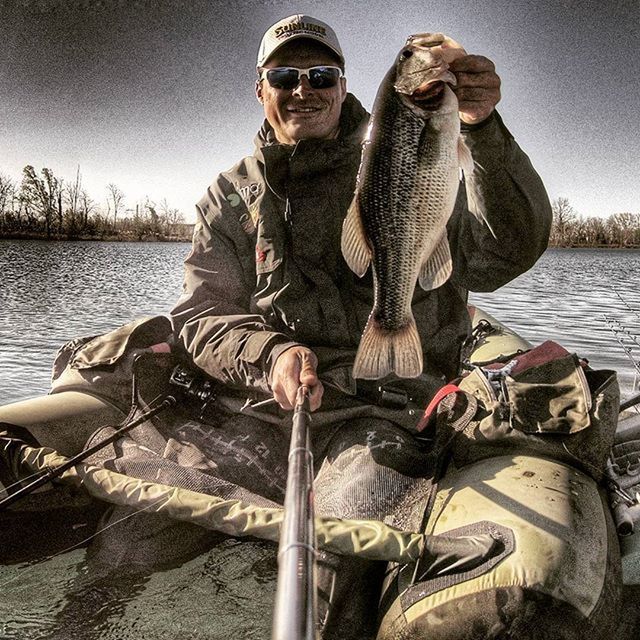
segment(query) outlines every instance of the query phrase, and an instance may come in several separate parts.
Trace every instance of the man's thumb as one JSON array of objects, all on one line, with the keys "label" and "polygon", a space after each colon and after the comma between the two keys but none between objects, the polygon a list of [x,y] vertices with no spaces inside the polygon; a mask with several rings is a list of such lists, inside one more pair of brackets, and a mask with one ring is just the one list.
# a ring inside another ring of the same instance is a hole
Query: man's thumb
[{"label": "man's thumb", "polygon": [[301,359],[300,382],[303,384],[313,385],[317,383],[316,363],[314,358],[312,358],[308,352],[303,352],[301,355]]}]

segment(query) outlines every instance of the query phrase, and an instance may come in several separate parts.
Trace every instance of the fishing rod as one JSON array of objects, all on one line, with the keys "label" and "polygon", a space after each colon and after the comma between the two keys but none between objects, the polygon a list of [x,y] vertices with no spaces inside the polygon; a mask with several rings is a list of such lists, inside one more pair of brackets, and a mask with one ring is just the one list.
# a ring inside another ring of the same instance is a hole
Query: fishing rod
[{"label": "fishing rod", "polygon": [[174,396],[168,395],[159,405],[144,412],[135,419],[124,424],[103,440],[77,454],[62,464],[47,471],[36,479],[0,501],[0,511],[6,508],[63,474],[64,472],[82,462],[108,445],[116,441],[126,433],[161,412],[175,405],[177,401]]},{"label": "fishing rod", "polygon": [[160,404],[145,411],[133,420],[129,420],[133,415],[137,407],[138,386],[137,381],[137,367],[141,356],[136,356],[133,365],[132,388],[132,408],[123,425],[118,428],[109,436],[89,448],[84,450],[71,458],[61,465],[47,471],[28,484],[19,489],[0,501],[0,511],[8,507],[61,475],[67,470],[82,462],[108,445],[114,442],[131,430],[146,421],[178,403],[177,397],[185,397],[194,399],[201,403],[201,414],[205,411],[208,405],[215,400],[216,396],[215,386],[211,381],[201,377],[189,369],[181,365],[176,365],[171,372],[169,383],[176,388],[176,395],[167,395]]},{"label": "fishing rod", "polygon": [[316,583],[316,553],[313,496],[313,458],[310,448],[310,417],[309,388],[303,384],[297,391],[288,461],[288,471],[284,507],[284,518],[282,523],[278,555],[278,575],[272,634],[272,640],[315,640],[317,636],[316,630],[317,608]]},{"label": "fishing rod", "polygon": [[631,397],[625,401],[620,404],[619,411],[621,412],[630,408],[636,405],[640,404],[640,393]]}]

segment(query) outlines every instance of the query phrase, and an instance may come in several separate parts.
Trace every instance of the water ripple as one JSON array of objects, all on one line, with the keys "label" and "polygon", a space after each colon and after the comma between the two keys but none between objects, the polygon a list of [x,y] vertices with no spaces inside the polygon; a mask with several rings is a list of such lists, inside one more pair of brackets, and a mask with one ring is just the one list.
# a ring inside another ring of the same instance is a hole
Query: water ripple
[{"label": "water ripple", "polygon": [[[8,241],[0,241],[0,268],[4,277],[0,293],[0,372],[0,404],[42,394],[48,390],[51,364],[58,348],[71,338],[102,333],[141,316],[167,313],[180,294],[183,270],[182,263],[189,250],[189,244]],[[471,301],[484,308],[534,343],[553,339],[590,360],[594,366],[616,368],[624,389],[628,393],[634,385],[634,367],[605,320],[605,316],[640,335],[640,251],[588,250],[549,250],[532,269],[495,293],[471,294]],[[640,359],[640,348],[632,353]]]},{"label": "water ripple", "polygon": [[182,263],[189,250],[188,243],[132,243],[13,241],[1,240],[0,245],[0,268],[3,275],[3,283],[0,289],[0,368],[0,404],[40,395],[48,391],[51,366],[56,352],[62,344],[76,337],[100,334],[141,316],[167,313],[180,295],[183,270]]},{"label": "water ripple", "polygon": [[[635,370],[631,361],[607,324],[605,317],[614,320],[640,338],[640,250],[548,250],[532,269],[494,293],[471,294],[471,301],[490,312],[533,343],[538,343],[546,339],[552,339],[589,360],[594,367],[617,369],[624,395],[631,393],[635,383]],[[640,363],[640,348],[631,355]]]}]

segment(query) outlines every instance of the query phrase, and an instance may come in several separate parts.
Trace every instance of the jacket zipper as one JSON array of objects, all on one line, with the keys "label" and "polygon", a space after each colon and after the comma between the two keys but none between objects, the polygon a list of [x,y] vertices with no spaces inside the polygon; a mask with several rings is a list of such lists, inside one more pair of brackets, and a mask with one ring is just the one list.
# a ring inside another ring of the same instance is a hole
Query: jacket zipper
[{"label": "jacket zipper", "polygon": [[[286,199],[284,217],[285,221],[288,225],[291,230],[293,230],[293,223],[292,210],[287,187],[285,184],[285,193]],[[289,169],[289,177],[291,173],[290,166],[291,168],[291,162],[297,151],[300,141],[297,141],[294,146],[293,150],[288,159]]]}]

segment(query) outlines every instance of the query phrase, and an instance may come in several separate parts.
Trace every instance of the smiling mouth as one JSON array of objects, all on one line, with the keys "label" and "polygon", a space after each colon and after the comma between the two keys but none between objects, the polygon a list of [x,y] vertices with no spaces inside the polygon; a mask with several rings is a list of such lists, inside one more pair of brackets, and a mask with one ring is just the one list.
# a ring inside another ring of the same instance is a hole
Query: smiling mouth
[{"label": "smiling mouth", "polygon": [[286,110],[290,113],[295,114],[312,114],[317,112],[321,110],[321,107],[305,106],[299,106],[295,107],[290,107]]}]

